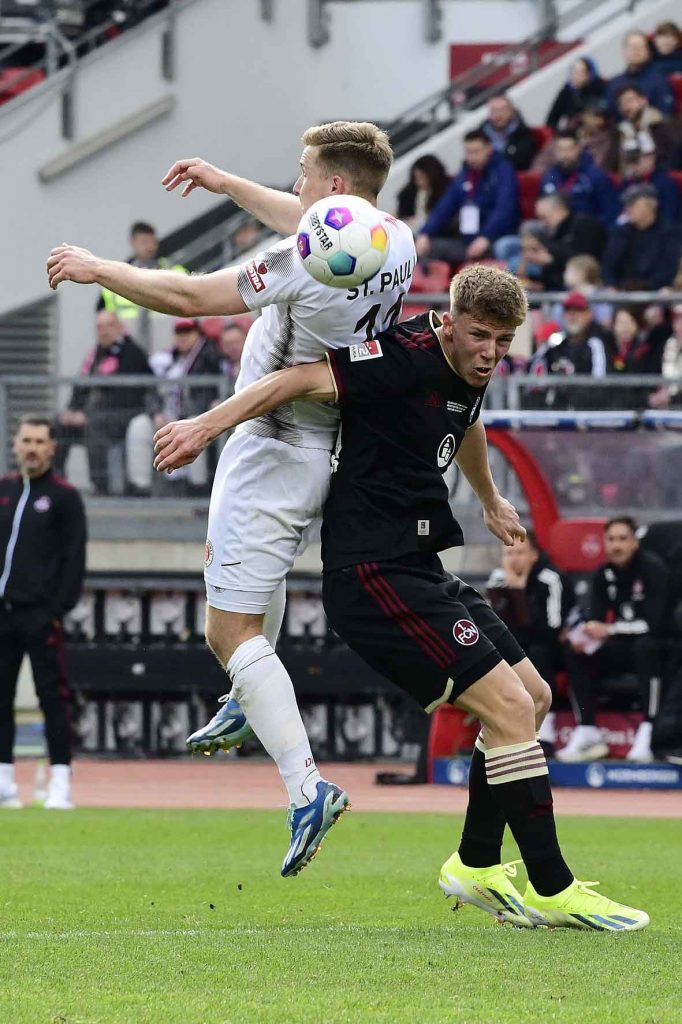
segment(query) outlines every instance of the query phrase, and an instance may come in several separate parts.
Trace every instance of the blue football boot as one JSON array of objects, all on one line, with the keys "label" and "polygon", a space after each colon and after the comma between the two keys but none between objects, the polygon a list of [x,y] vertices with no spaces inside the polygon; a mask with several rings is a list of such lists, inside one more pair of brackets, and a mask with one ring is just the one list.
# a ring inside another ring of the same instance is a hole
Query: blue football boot
[{"label": "blue football boot", "polygon": [[308,804],[298,808],[290,805],[287,823],[291,831],[291,844],[281,870],[282,877],[295,876],[311,861],[318,851],[324,838],[331,827],[350,806],[348,794],[333,783],[321,779],[316,785],[317,795],[315,800]]},{"label": "blue football boot", "polygon": [[239,703],[227,693],[218,699],[222,705],[209,723],[189,736],[186,741],[187,748],[193,753],[200,752],[208,756],[218,750],[228,751],[232,748],[241,745],[244,740],[253,735],[253,731],[248,723]]}]

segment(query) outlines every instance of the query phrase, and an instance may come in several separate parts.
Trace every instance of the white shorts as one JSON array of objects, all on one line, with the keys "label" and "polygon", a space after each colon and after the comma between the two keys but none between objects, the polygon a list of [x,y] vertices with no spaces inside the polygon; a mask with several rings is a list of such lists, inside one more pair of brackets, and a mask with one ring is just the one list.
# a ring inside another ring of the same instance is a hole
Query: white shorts
[{"label": "white shorts", "polygon": [[220,610],[256,614],[264,614],[272,597],[291,569],[295,559],[314,537],[329,490],[331,471],[331,453],[325,449],[303,448],[238,430],[228,440],[219,460],[210,500],[204,574],[208,604]]}]

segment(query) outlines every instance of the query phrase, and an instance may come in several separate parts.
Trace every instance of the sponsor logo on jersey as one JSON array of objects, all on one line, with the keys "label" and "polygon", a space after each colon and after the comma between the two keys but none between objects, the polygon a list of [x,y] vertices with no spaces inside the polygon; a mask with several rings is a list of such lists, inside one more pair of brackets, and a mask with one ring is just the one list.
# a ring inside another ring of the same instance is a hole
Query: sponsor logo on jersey
[{"label": "sponsor logo on jersey", "polygon": [[426,406],[434,408],[440,408],[442,403],[442,399],[440,393],[436,391],[429,393],[426,402]]},{"label": "sponsor logo on jersey", "polygon": [[350,361],[353,362],[382,357],[383,354],[380,343],[377,339],[373,339],[364,343],[356,344],[350,346]]},{"label": "sponsor logo on jersey", "polygon": [[479,638],[479,631],[477,627],[471,620],[465,619],[460,619],[455,624],[453,628],[453,636],[456,642],[464,646],[469,646],[475,644]]},{"label": "sponsor logo on jersey", "polygon": [[267,272],[267,267],[265,263],[261,261],[258,265],[252,260],[246,267],[246,274],[253,289],[256,293],[264,290],[266,286],[263,277]]},{"label": "sponsor logo on jersey", "polygon": [[43,495],[36,500],[33,505],[34,509],[39,512],[45,512],[49,510],[51,506],[51,499],[47,495]]},{"label": "sponsor logo on jersey", "polygon": [[456,443],[454,435],[449,434],[444,437],[439,446],[437,454],[437,464],[440,469],[444,469],[448,467],[455,453]]},{"label": "sponsor logo on jersey", "polygon": [[207,569],[211,565],[214,557],[214,549],[211,541],[208,538],[205,545],[204,560],[204,565]]}]

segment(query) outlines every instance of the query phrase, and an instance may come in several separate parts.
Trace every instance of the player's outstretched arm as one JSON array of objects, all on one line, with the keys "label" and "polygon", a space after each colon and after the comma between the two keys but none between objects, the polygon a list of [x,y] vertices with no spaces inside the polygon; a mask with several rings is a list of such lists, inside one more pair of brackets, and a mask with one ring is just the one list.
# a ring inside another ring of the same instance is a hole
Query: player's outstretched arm
[{"label": "player's outstretched arm", "polygon": [[480,501],[483,508],[485,523],[490,532],[508,546],[512,546],[517,538],[523,540],[526,532],[513,505],[499,493],[492,476],[489,463],[486,434],[482,421],[479,419],[468,429],[456,455],[455,460]]},{"label": "player's outstretched arm", "polygon": [[155,469],[161,472],[178,468],[193,462],[204,449],[223,432],[251,419],[265,414],[282,405],[298,399],[332,402],[336,400],[336,390],[327,360],[314,363],[304,364],[272,373],[255,382],[214,408],[192,419],[172,422],[159,429],[154,437]]},{"label": "player's outstretched arm", "polygon": [[181,197],[187,197],[197,188],[203,188],[215,194],[226,195],[270,229],[285,236],[295,233],[302,214],[300,201],[291,193],[267,187],[222,170],[199,158],[185,158],[175,162],[161,181],[169,193],[182,185]]},{"label": "player's outstretched arm", "polygon": [[128,299],[138,305],[162,313],[184,317],[195,317],[205,315],[230,315],[247,312],[247,308],[238,291],[238,268],[231,268],[204,275],[189,275],[178,271],[155,269],[141,269],[122,262],[101,259],[86,249],[62,243],[51,252],[47,262],[47,269],[50,288],[55,289],[64,281],[85,284],[96,284]]}]

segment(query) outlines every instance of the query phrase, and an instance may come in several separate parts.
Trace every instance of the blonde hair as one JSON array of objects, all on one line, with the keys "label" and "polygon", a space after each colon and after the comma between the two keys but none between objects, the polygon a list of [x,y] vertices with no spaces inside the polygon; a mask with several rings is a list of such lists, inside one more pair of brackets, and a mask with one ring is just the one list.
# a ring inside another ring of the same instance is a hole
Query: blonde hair
[{"label": "blonde hair", "polygon": [[318,151],[317,159],[328,173],[339,172],[348,176],[359,193],[376,197],[386,181],[393,159],[393,154],[387,133],[370,122],[336,121],[308,128],[303,134],[302,141],[305,146],[315,147]]},{"label": "blonde hair", "polygon": [[586,284],[595,285],[601,283],[601,276],[599,263],[594,256],[587,254],[580,254],[570,258],[566,264],[565,271],[572,269],[581,274]]},{"label": "blonde hair", "polygon": [[487,323],[519,326],[525,321],[528,311],[528,301],[523,288],[517,278],[507,272],[494,267],[474,264],[463,269],[453,277],[450,286],[450,311],[452,315],[469,314]]}]

